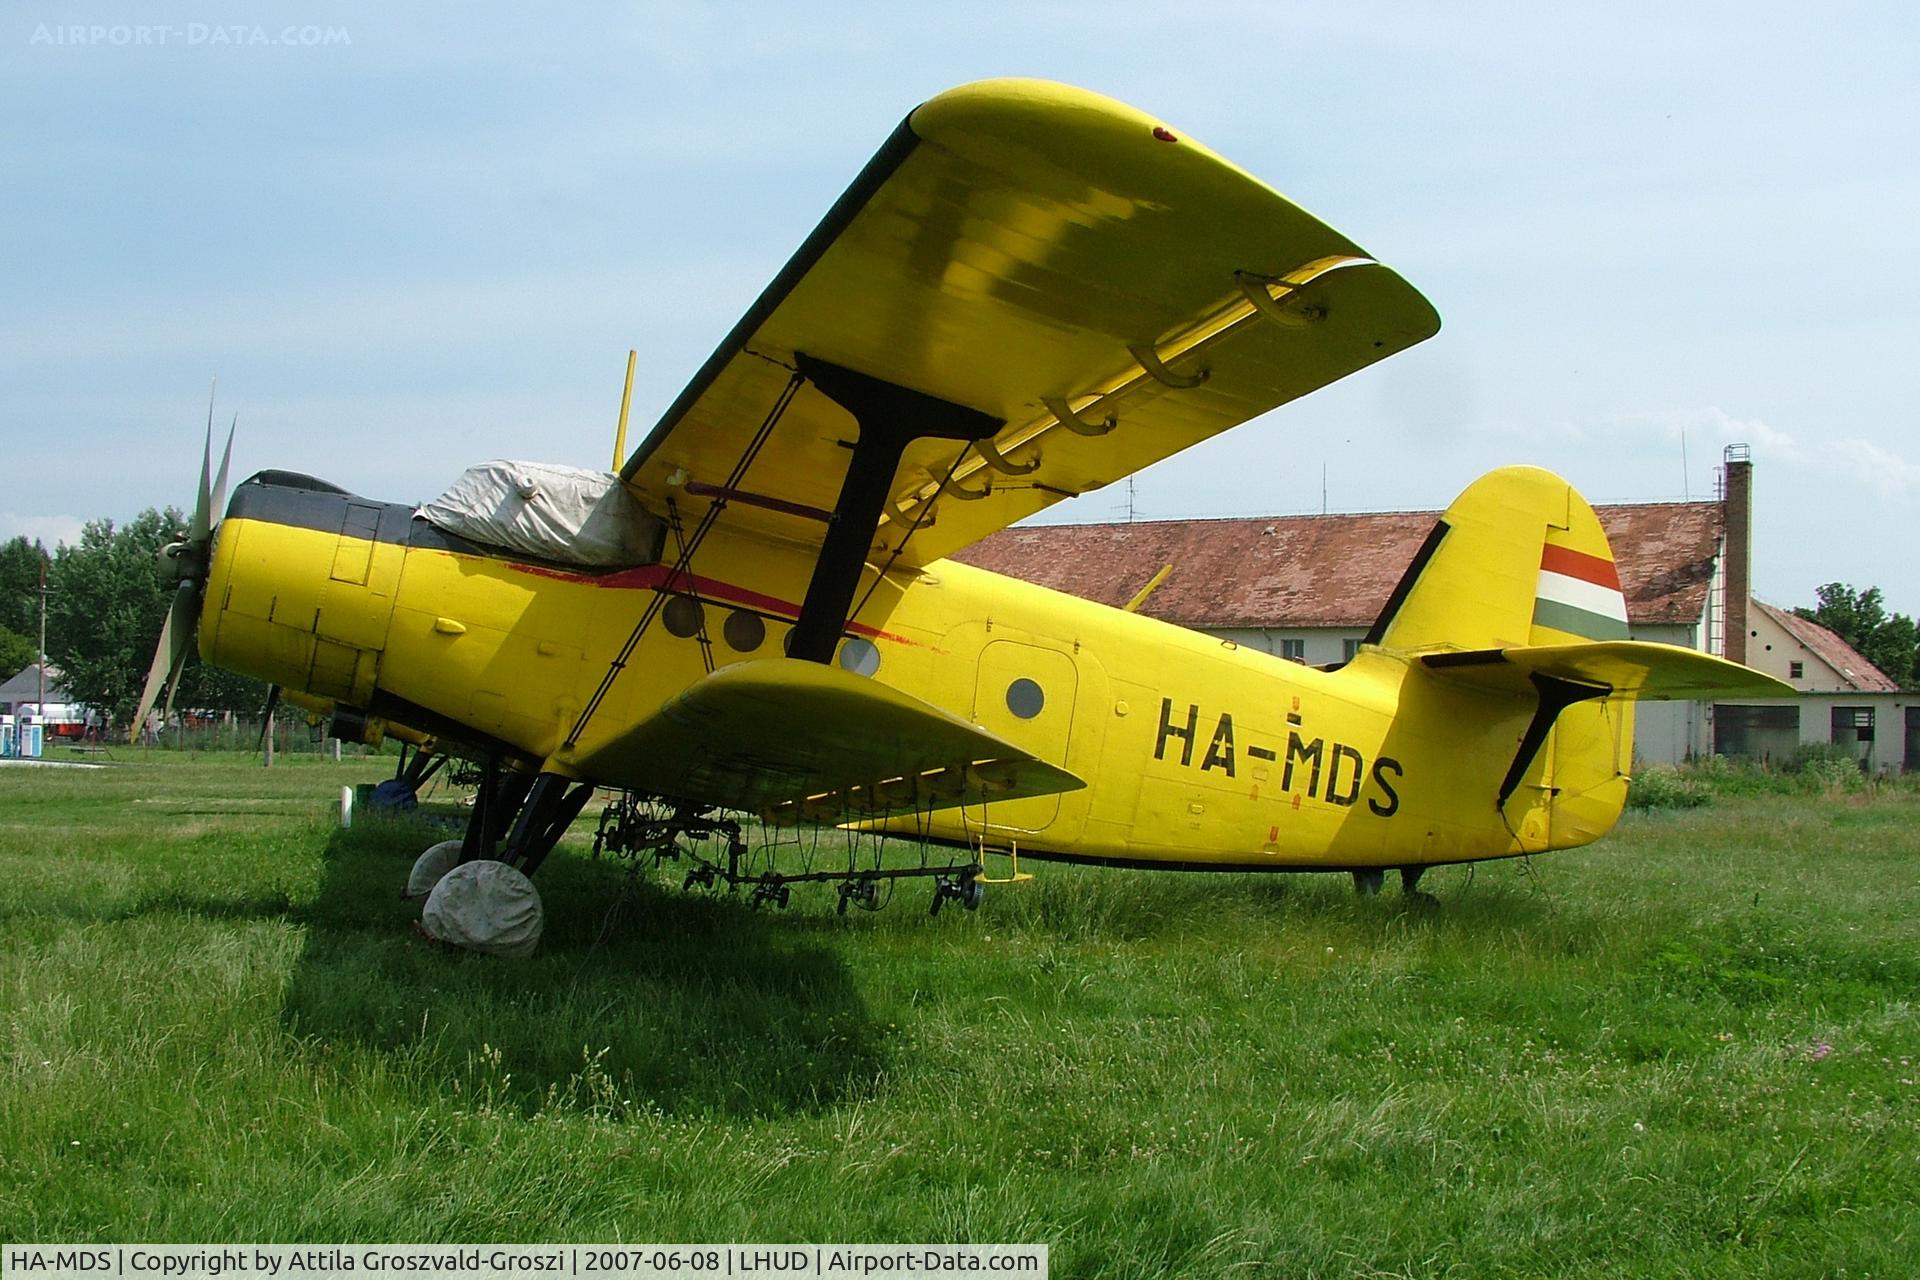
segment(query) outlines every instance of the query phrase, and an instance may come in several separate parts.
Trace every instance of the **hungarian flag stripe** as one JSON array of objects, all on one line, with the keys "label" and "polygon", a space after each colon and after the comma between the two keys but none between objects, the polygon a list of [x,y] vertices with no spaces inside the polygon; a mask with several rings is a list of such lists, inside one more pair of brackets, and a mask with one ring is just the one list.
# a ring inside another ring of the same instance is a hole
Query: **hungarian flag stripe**
[{"label": "hungarian flag stripe", "polygon": [[1612,560],[1549,543],[1543,545],[1541,569],[1620,592],[1620,585],[1616,565]]},{"label": "hungarian flag stripe", "polygon": [[1533,620],[1535,625],[1593,640],[1627,639],[1629,635],[1626,610],[1616,568],[1612,561],[1548,543],[1544,545]]}]

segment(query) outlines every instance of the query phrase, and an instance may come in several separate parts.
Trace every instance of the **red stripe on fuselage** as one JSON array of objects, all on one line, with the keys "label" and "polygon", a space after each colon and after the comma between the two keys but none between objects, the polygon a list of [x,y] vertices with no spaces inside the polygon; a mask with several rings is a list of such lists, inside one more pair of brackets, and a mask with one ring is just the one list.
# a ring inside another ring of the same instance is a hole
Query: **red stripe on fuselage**
[{"label": "red stripe on fuselage", "polygon": [[[513,568],[533,575],[592,585],[605,589],[677,591],[734,604],[789,620],[798,619],[799,607],[793,603],[713,579],[689,573],[676,575],[670,567],[658,564],[637,567],[602,575],[584,574],[552,567],[507,561]],[[903,644],[916,644],[913,640],[849,619],[845,629],[856,634]]]},{"label": "red stripe on fuselage", "polygon": [[1616,591],[1621,589],[1616,564],[1612,561],[1546,542],[1543,546],[1541,569],[1575,578]]}]

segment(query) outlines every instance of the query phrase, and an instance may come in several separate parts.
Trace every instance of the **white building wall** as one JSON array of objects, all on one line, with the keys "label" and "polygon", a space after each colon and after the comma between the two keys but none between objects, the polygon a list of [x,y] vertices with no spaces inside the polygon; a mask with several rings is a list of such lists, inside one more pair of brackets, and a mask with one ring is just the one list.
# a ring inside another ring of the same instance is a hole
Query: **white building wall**
[{"label": "white building wall", "polygon": [[[1672,765],[1698,758],[1710,751],[1712,739],[1710,704],[1687,701],[1642,701],[1636,704],[1633,758],[1638,765],[1657,764]],[[1632,629],[1632,639],[1667,644],[1690,649],[1700,648],[1707,620],[1704,616],[1698,623],[1637,626]]]},{"label": "white building wall", "polygon": [[1633,757],[1636,765],[1660,764],[1671,765],[1694,759],[1704,753],[1704,744],[1710,741],[1710,713],[1706,704],[1688,701],[1641,701],[1635,705]]},{"label": "white building wall", "polygon": [[[1853,692],[1853,682],[1759,609],[1751,613],[1748,665],[1806,692]],[[1793,671],[1795,662],[1802,668],[1797,676]]]},{"label": "white building wall", "polygon": [[[1811,691],[1797,700],[1753,701],[1750,705],[1798,705],[1799,733],[1802,743],[1829,743],[1834,706],[1875,706],[1875,738],[1867,757],[1870,771],[1898,772],[1909,767],[1920,769],[1920,760],[1907,761],[1905,721],[1909,695]],[[1705,757],[1713,750],[1713,707],[1709,703],[1644,701],[1636,704],[1634,754],[1636,766],[1680,763]],[[1344,661],[1347,642],[1357,642],[1366,634],[1362,628],[1216,628],[1208,632],[1247,648],[1282,657],[1288,640],[1299,642],[1304,663],[1317,666]],[[1750,616],[1750,626],[1761,634],[1750,639],[1750,661],[1756,668],[1786,680],[1789,660],[1804,660],[1803,671],[1813,673],[1816,660],[1756,610]],[[1708,629],[1705,615],[1697,624],[1635,627],[1632,638],[1699,649]],[[1820,672],[1789,682],[1810,690],[1823,680],[1830,688],[1833,677],[1822,663]]]},{"label": "white building wall", "polygon": [[[1799,709],[1799,739],[1802,744],[1837,744],[1857,749],[1869,773],[1894,773],[1920,768],[1920,759],[1909,759],[1906,724],[1907,708],[1914,695],[1907,693],[1869,693],[1857,691],[1808,693],[1794,699],[1744,700],[1738,705],[1757,706],[1793,706]],[[1858,743],[1856,734],[1844,728],[1837,736],[1833,728],[1833,712],[1835,707],[1872,708],[1874,722],[1872,743]]]},{"label": "white building wall", "polygon": [[1277,628],[1206,628],[1207,633],[1231,640],[1243,647],[1282,657],[1289,657],[1287,642],[1292,641],[1300,646],[1299,660],[1308,665],[1320,666],[1344,661],[1348,657],[1346,646],[1348,642],[1357,643],[1365,636],[1365,628],[1330,629],[1326,628]]}]

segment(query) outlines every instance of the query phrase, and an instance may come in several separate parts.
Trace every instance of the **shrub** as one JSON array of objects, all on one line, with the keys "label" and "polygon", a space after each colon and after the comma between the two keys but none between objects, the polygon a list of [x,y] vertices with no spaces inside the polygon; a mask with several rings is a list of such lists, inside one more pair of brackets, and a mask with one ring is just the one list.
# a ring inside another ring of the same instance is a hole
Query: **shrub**
[{"label": "shrub", "polygon": [[1851,747],[1837,743],[1803,743],[1783,767],[1787,773],[1810,773],[1822,779],[1830,778],[1844,771],[1858,775],[1862,772],[1861,763],[1856,753]]},{"label": "shrub", "polygon": [[1652,766],[1634,774],[1630,784],[1627,802],[1629,808],[1648,810],[1689,808],[1703,806],[1711,801],[1710,792],[1680,770],[1672,767]]}]

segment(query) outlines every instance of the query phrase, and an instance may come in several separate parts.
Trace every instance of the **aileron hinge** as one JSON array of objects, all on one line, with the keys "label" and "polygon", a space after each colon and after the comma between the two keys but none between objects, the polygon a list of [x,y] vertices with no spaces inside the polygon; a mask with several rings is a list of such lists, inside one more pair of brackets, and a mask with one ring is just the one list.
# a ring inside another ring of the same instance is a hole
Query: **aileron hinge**
[{"label": "aileron hinge", "polygon": [[1209,378],[1211,370],[1203,366],[1190,374],[1176,374],[1161,359],[1153,345],[1141,344],[1127,347],[1129,352],[1149,376],[1172,389],[1191,389],[1199,387]]},{"label": "aileron hinge", "polygon": [[[1277,278],[1267,277],[1244,271],[1235,271],[1235,278],[1243,294],[1261,315],[1280,324],[1292,327],[1303,327],[1323,320],[1328,313],[1324,305],[1307,303],[1303,292],[1308,285]],[[1277,286],[1287,291],[1283,297],[1275,298],[1271,290]]]},{"label": "aileron hinge", "polygon": [[[1048,412],[1062,425],[1077,434],[1090,437],[1099,437],[1111,432],[1118,424],[1116,415],[1110,412],[1100,421],[1091,421],[1081,416],[1066,400],[1060,398],[1044,397],[1041,402]],[[1093,407],[1098,407],[1100,402],[1096,401]]]}]

